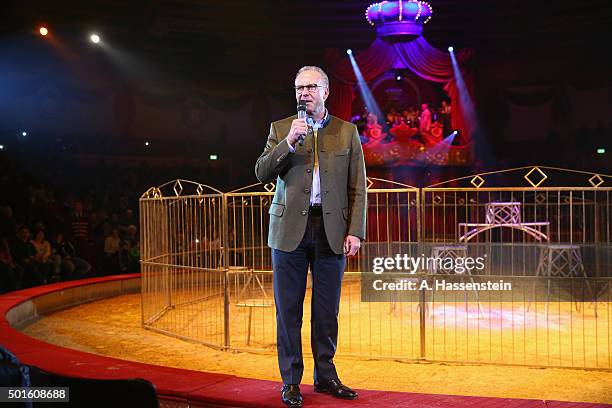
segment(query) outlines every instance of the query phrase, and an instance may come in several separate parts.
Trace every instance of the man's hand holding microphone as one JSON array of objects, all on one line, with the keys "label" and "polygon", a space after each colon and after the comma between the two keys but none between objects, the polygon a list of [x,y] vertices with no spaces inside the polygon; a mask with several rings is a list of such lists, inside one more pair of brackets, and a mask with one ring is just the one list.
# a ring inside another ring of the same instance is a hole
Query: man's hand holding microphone
[{"label": "man's hand holding microphone", "polygon": [[295,149],[297,143],[299,140],[301,144],[303,140],[308,131],[308,127],[306,122],[306,118],[293,119],[289,133],[287,137],[287,140],[290,146]]},{"label": "man's hand holding microphone", "polygon": [[293,120],[291,126],[287,139],[290,146],[295,149],[297,141],[301,145],[303,145],[304,138],[308,132],[306,105],[305,101],[300,101],[297,107],[298,114],[298,118]]}]

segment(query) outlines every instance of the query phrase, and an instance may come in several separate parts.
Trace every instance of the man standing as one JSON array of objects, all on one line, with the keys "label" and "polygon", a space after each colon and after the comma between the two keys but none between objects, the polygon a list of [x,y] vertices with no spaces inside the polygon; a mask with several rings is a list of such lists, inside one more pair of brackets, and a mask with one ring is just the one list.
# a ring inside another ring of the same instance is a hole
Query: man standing
[{"label": "man standing", "polygon": [[422,136],[423,137],[425,137],[429,135],[431,126],[431,114],[428,108],[428,104],[422,104],[419,125],[419,129]]},{"label": "man standing", "polygon": [[355,256],[365,235],[366,215],[366,179],[364,158],[356,126],[329,114],[324,104],[329,94],[329,79],[320,67],[306,66],[299,70],[295,79],[296,101],[305,103],[308,117],[299,119],[294,116],[272,123],[266,146],[255,167],[256,176],[263,183],[276,181],[275,195],[269,211],[270,221],[268,244],[272,249],[273,280],[277,322],[277,345],[279,368],[284,385],[281,390],[281,399],[287,406],[296,407],[303,405],[299,388],[304,368],[301,343],[301,329],[308,268],[312,275],[312,296],[311,343],[314,360],[314,390],[345,399],[356,399],[357,393],[340,382],[333,361],[336,348],[338,331],[338,314],[342,279],[346,263],[346,256]]}]

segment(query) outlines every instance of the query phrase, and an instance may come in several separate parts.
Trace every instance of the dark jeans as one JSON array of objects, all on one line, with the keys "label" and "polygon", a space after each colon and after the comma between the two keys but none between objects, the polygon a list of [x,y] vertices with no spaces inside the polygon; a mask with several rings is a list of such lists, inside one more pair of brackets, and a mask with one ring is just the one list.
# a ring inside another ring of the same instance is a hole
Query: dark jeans
[{"label": "dark jeans", "polygon": [[279,367],[283,382],[289,384],[300,384],[303,373],[303,361],[301,339],[301,332],[303,312],[303,303],[306,287],[308,269],[310,266],[312,277],[311,328],[311,346],[315,364],[314,381],[338,378],[333,361],[336,348],[338,332],[338,314],[342,279],[346,263],[345,255],[336,255],[329,246],[325,233],[322,215],[310,214],[303,239],[296,250],[289,252],[272,249],[274,295],[277,321],[277,346]]},{"label": "dark jeans", "polygon": [[91,270],[91,266],[88,262],[81,258],[75,257],[65,257],[62,261],[63,279],[66,280],[78,279],[83,277],[85,275]]}]

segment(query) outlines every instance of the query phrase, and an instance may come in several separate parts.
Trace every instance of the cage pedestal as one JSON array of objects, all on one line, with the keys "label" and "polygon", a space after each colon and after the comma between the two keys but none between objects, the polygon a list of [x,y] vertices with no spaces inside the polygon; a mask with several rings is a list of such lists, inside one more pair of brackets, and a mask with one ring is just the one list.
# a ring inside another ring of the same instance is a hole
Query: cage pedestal
[{"label": "cage pedestal", "polygon": [[[550,244],[541,248],[536,272],[536,276],[553,277],[565,277],[569,278],[576,277],[582,277],[587,278],[579,245],[567,244]],[[591,304],[595,302],[592,288],[589,281],[585,279],[585,283],[592,299]],[[548,307],[550,292],[550,279],[547,279],[547,308],[546,312],[548,315]],[[579,303],[576,301],[576,307],[579,311]],[[595,304],[595,314],[597,317],[597,308]]]},{"label": "cage pedestal", "polygon": [[[495,228],[505,227],[519,230],[541,242],[550,240],[548,231],[550,222],[522,222],[521,215],[521,202],[491,202],[486,204],[485,213],[485,223],[459,223],[459,230],[461,234],[459,238],[459,242],[468,242],[480,234]],[[542,231],[544,228],[546,232]]]},{"label": "cage pedestal", "polygon": [[[463,245],[437,245],[432,247],[431,256],[434,259],[450,258],[454,261],[459,258],[465,259],[467,256],[467,246]],[[438,270],[436,261],[428,270],[429,275],[435,275],[439,273],[444,273],[445,269]],[[478,291],[474,289],[474,293],[477,301],[479,316],[483,315],[482,307],[480,301]],[[434,295],[435,292],[432,292],[432,299],[430,303],[430,309],[433,309]],[[472,284],[474,281],[469,270],[466,271]],[[466,312],[468,310],[467,295],[467,291],[465,291],[466,300],[465,301]],[[455,275],[462,275],[457,273],[453,271]],[[460,280],[463,281],[463,276]]]}]

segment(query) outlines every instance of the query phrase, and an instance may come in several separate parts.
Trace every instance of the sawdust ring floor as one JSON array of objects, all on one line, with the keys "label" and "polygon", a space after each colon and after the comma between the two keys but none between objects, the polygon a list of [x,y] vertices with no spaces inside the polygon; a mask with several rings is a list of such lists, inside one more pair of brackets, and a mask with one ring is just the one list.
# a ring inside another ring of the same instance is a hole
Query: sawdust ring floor
[{"label": "sawdust ring floor", "polygon": [[[144,363],[194,370],[230,374],[242,377],[280,381],[278,372],[276,355],[272,353],[225,352],[144,329],[141,325],[140,294],[132,294],[102,300],[62,310],[45,317],[23,329],[25,334],[56,345],[90,353]],[[534,368],[482,365],[464,365],[435,363],[423,364],[384,360],[367,360],[337,356],[335,362],[343,382],[355,388],[396,391],[511,398],[523,398],[602,403],[612,403],[612,372],[591,371],[574,369]],[[305,358],[304,383],[311,382],[312,358]]]}]

